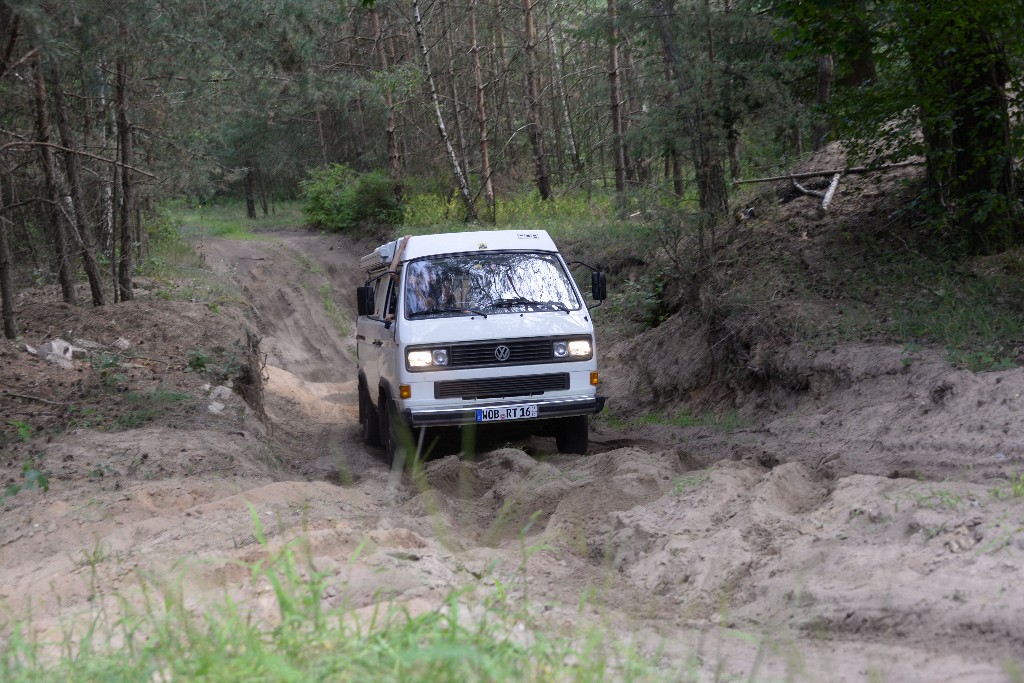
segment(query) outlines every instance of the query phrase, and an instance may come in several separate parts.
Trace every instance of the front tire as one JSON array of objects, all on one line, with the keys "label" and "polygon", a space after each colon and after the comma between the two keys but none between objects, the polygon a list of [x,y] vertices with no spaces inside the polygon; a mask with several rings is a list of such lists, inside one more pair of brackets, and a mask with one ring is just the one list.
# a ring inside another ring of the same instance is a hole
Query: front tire
[{"label": "front tire", "polygon": [[382,426],[381,430],[387,465],[394,467],[396,462],[400,468],[404,467],[406,452],[402,444],[403,430],[407,431],[402,417],[392,401],[382,395],[381,400],[382,404],[379,411],[382,418]]},{"label": "front tire", "polygon": [[556,444],[559,452],[569,454],[585,454],[589,446],[589,420],[587,415],[560,418],[556,428]]},{"label": "front tire", "polygon": [[359,417],[361,436],[364,444],[373,446],[377,446],[381,445],[381,435],[378,412],[376,406],[374,406],[365,387],[360,384],[359,393]]}]

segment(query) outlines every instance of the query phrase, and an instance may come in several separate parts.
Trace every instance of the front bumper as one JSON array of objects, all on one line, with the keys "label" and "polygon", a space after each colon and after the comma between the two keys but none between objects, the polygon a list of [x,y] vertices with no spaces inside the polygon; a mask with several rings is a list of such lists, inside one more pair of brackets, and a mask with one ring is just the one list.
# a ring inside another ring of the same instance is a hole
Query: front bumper
[{"label": "front bumper", "polygon": [[599,413],[603,409],[606,398],[600,395],[588,398],[576,398],[531,400],[527,398],[483,403],[470,408],[406,409],[401,412],[407,424],[412,427],[453,426],[476,424],[476,409],[528,403],[538,405],[538,420]]}]

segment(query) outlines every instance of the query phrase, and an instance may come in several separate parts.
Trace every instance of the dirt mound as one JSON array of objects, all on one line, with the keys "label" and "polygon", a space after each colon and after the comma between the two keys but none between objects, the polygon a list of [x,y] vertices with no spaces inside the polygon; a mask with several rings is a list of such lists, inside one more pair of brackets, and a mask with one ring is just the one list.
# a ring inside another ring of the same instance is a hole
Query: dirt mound
[{"label": "dirt mound", "polygon": [[[259,242],[206,242],[206,256],[247,291],[268,352],[264,400],[272,429],[262,427],[234,395],[222,396],[220,412],[210,412],[209,373],[185,371],[192,346],[207,349],[239,336],[220,313],[178,304],[132,322],[156,366],[124,358],[112,396],[186,394],[182,401],[162,399],[151,419],[121,431],[98,431],[79,424],[22,439],[12,430],[3,455],[14,475],[27,455],[44,453],[50,491],[26,490],[3,500],[4,526],[0,534],[0,611],[17,619],[32,613],[36,634],[56,638],[74,618],[93,619],[174,589],[197,614],[225,593],[269,626],[279,618],[272,589],[248,568],[288,546],[323,579],[322,604],[354,608],[353,618],[370,618],[384,601],[416,614],[440,608],[452,589],[486,597],[492,590],[530,612],[523,624],[559,632],[600,624],[681,677],[757,680],[997,680],[1023,658],[1022,601],[1015,589],[1024,555],[1017,478],[1020,453],[1014,418],[1022,382],[1020,370],[978,375],[950,369],[938,355],[866,344],[816,350],[794,344],[749,345],[746,374],[763,377],[759,388],[739,381],[732,406],[749,423],[743,429],[651,425],[632,434],[598,430],[592,456],[554,454],[550,439],[500,445],[481,454],[434,459],[413,473],[389,472],[380,449],[362,446],[355,420],[354,365],[347,353],[350,288],[359,281],[356,259],[372,247],[334,237],[282,232]],[[707,388],[706,330],[680,317],[607,353],[602,370],[615,409],[683,406],[695,395],[721,407]],[[67,377],[8,345],[4,391],[23,373],[17,392],[68,403],[79,400]],[[69,319],[98,336],[117,315],[51,306],[32,323],[59,330]],[[3,410],[57,411],[34,399],[5,400]],[[103,384],[100,369],[84,363],[73,375]],[[951,480],[889,479],[912,472]]]}]

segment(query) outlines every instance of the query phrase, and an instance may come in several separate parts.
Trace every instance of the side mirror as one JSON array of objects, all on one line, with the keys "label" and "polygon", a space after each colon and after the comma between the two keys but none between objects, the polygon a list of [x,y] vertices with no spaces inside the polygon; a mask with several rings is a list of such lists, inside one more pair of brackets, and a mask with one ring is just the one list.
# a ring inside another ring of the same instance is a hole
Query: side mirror
[{"label": "side mirror", "polygon": [[606,280],[605,272],[600,271],[591,272],[592,295],[595,300],[599,301],[603,301],[607,299]]},{"label": "side mirror", "polygon": [[357,305],[358,316],[365,316],[372,315],[375,310],[375,294],[373,286],[363,286],[356,289]]}]

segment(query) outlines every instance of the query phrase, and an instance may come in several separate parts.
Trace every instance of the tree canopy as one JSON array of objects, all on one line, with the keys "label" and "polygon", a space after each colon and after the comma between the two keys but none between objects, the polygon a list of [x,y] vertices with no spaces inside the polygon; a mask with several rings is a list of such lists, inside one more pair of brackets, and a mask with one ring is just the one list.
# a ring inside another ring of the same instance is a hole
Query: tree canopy
[{"label": "tree canopy", "polygon": [[71,279],[81,269],[98,279],[98,262],[117,263],[117,297],[129,298],[131,269],[146,248],[145,216],[164,198],[181,195],[200,202],[225,193],[245,197],[250,217],[279,197],[296,196],[309,173],[340,163],[356,172],[383,172],[391,179],[396,198],[429,191],[463,199],[467,217],[477,214],[475,203],[531,190],[545,199],[583,190],[652,197],[679,204],[712,224],[729,211],[730,179],[785,170],[827,139],[842,140],[868,164],[922,157],[928,170],[919,201],[941,233],[971,252],[996,252],[1024,241],[1015,161],[1020,147],[1019,105],[1024,3],[911,0],[604,0],[500,1],[442,0],[427,4],[406,0],[142,0],[4,1],[0,3],[0,186],[5,240],[16,258]]}]

